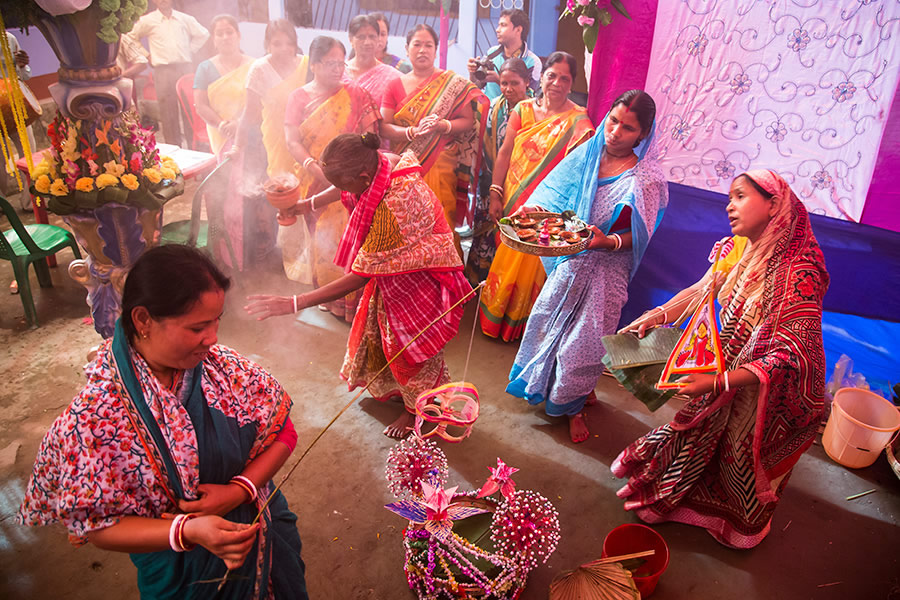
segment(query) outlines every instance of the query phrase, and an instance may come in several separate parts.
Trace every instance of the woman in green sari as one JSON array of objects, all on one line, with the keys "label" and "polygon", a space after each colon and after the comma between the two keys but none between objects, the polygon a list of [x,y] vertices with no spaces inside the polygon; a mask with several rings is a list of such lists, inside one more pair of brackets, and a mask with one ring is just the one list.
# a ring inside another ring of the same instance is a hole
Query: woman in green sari
[{"label": "woman in green sari", "polygon": [[[150,249],[133,265],[123,289],[123,311],[113,338],[102,345],[87,371],[87,384],[44,436],[17,520],[29,526],[63,522],[75,546],[89,542],[102,549],[130,553],[137,572],[141,599],[228,598],[232,599],[307,598],[296,518],[270,480],[291,454],[298,438],[289,417],[292,400],[272,376],[229,348],[216,344],[218,326],[230,282],[203,253],[186,246],[170,245]],[[229,571],[229,579],[217,593],[218,581]]]}]

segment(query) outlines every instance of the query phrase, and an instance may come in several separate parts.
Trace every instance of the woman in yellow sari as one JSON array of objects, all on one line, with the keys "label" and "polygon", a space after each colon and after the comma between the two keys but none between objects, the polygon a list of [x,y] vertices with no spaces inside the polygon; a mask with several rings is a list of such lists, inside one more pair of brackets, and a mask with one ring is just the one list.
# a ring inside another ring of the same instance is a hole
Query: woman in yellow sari
[{"label": "woman in yellow sari", "polygon": [[260,131],[267,161],[266,172],[270,175],[292,172],[295,161],[288,150],[284,132],[284,116],[288,95],[307,81],[308,58],[304,56],[298,56],[297,35],[294,26],[284,18],[268,23],[264,39],[267,54],[253,62],[249,70],[246,83],[247,97],[236,144],[240,149],[251,151],[244,146]]},{"label": "woman in yellow sari", "polygon": [[[330,186],[317,162],[326,145],[339,134],[377,132],[380,116],[376,105],[366,91],[352,83],[341,84],[345,62],[345,48],[337,39],[320,35],[311,42],[309,57],[314,79],[290,94],[287,104],[284,129],[289,151],[296,162],[295,172],[300,182],[301,198],[308,198]],[[321,287],[343,276],[344,271],[333,263],[337,247],[349,217],[348,208],[339,202],[317,209],[290,227],[283,227],[280,235],[285,271],[290,279]],[[352,322],[355,313],[357,296],[356,292],[324,305],[336,315]],[[307,239],[312,240],[308,246],[301,245]],[[307,226],[310,236],[303,231]]]},{"label": "woman in yellow sari", "polygon": [[[554,52],[548,58],[543,72],[540,98],[520,101],[510,115],[504,141],[497,156],[491,184],[489,213],[493,220],[510,215],[523,206],[537,186],[559,161],[573,149],[593,135],[594,128],[585,110],[568,99],[576,71],[576,59],[564,52]],[[546,278],[540,258],[514,251],[499,243],[482,296],[479,317],[483,332],[489,336],[511,341],[519,338],[524,330],[527,318]]]},{"label": "woman in yellow sari", "polygon": [[[440,199],[448,225],[453,229],[464,221],[468,213],[468,192],[476,184],[481,156],[481,149],[489,104],[486,96],[468,80],[452,72],[438,69],[433,66],[439,37],[430,26],[419,24],[407,34],[407,52],[414,70],[389,83],[380,109],[383,117],[382,133],[391,143],[392,151],[399,154],[411,149],[422,166],[425,181]],[[458,252],[462,256],[458,234],[453,233]]]},{"label": "woman in yellow sari", "polygon": [[264,42],[267,54],[251,63],[246,80],[246,101],[232,149],[226,155],[232,159],[232,176],[225,205],[225,225],[239,268],[243,268],[243,257],[257,261],[267,257],[274,247],[277,230],[276,211],[259,191],[260,184],[270,175],[292,172],[295,162],[287,148],[284,132],[284,113],[289,93],[306,82],[308,62],[307,57],[298,55],[296,30],[288,20],[280,19],[268,23],[265,31]]},{"label": "woman in yellow sari", "polygon": [[219,15],[214,18],[211,25],[212,38],[217,54],[198,65],[193,82],[195,108],[198,114],[205,122],[212,152],[218,155],[228,141],[233,139],[237,129],[238,119],[244,107],[246,94],[245,83],[253,59],[240,51],[240,35],[237,20],[230,15]]}]

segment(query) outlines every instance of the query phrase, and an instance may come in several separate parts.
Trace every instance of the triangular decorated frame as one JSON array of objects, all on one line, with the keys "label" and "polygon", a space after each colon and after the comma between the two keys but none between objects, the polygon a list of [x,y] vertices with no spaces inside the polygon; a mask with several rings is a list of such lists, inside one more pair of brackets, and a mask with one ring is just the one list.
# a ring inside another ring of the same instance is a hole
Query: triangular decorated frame
[{"label": "triangular decorated frame", "polygon": [[[715,311],[715,286],[710,283],[702,301],[698,305],[688,324],[671,353],[656,385],[657,389],[677,389],[688,385],[679,379],[672,380],[673,377],[695,373],[722,373],[725,368]],[[730,251],[734,244],[718,243],[715,249],[712,272],[715,273],[724,252]]]}]

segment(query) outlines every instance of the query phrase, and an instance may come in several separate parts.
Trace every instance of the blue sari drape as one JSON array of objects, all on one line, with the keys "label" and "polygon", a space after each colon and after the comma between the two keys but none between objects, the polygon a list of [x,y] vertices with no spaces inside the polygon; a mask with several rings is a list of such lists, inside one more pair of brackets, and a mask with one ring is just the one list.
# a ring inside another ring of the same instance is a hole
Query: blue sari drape
[{"label": "blue sari drape", "polygon": [[[129,556],[138,570],[138,585],[142,599],[166,600],[212,598],[242,600],[254,597],[259,546],[258,540],[240,568],[230,573],[228,582],[217,595],[218,582],[196,583],[223,577],[227,570],[222,560],[200,546],[189,552],[179,553],[169,550],[147,553],[134,553]],[[204,398],[201,384],[203,362],[186,374],[182,386],[181,399],[189,415],[196,433],[199,459],[199,483],[226,484],[244,469],[257,434],[257,425],[253,423],[239,426],[236,419],[211,408]],[[264,598],[267,593],[267,580],[271,576],[276,597],[307,598],[300,538],[296,528],[296,516],[290,511],[282,494],[278,491],[264,514],[267,534],[258,598]],[[177,499],[194,500],[185,496],[183,486],[159,427],[151,412],[134,369],[127,340],[120,322],[117,322],[112,348],[117,368],[130,398],[150,434],[161,457],[171,490]],[[227,521],[250,524],[258,513],[254,504],[243,504],[224,516]],[[270,493],[274,487],[270,481],[267,488]]]},{"label": "blue sari drape", "polygon": [[[551,212],[562,212],[566,210],[574,210],[578,217],[588,223],[599,183],[597,175],[600,161],[605,145],[605,125],[608,112],[596,135],[569,154],[546,176],[529,199],[528,204],[540,206]],[[619,197],[610,219],[604,223],[595,225],[606,234],[615,233],[609,230],[626,206],[631,208],[632,251],[634,258],[631,276],[633,277],[649,242],[653,229],[649,232],[635,205],[635,198],[633,193]],[[634,150],[639,162],[644,159],[655,137],[655,122],[650,133]],[[570,256],[541,258],[548,277],[560,262],[568,260]],[[663,217],[664,207],[660,207],[653,230]]]}]

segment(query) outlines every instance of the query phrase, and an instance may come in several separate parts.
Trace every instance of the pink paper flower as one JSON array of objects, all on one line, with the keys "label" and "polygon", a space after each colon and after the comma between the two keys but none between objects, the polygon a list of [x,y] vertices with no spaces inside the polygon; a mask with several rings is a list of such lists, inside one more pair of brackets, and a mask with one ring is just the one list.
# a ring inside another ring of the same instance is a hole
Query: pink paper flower
[{"label": "pink paper flower", "polygon": [[427,518],[431,521],[443,521],[448,520],[447,509],[454,494],[458,488],[458,486],[446,489],[432,486],[426,482],[422,482],[422,488],[425,501],[424,503],[427,509]]},{"label": "pink paper flower", "polygon": [[585,16],[580,14],[577,18],[578,25],[584,26],[590,26],[594,24],[595,20],[594,18]]},{"label": "pink paper flower", "polygon": [[574,12],[574,11],[576,7],[575,0],[567,0],[567,10],[570,12]]},{"label": "pink paper flower", "polygon": [[520,469],[507,466],[502,460],[498,458],[496,468],[489,468],[491,475],[479,491],[477,497],[482,498],[494,494],[499,490],[505,498],[509,498],[515,491],[515,483],[510,477]]}]

